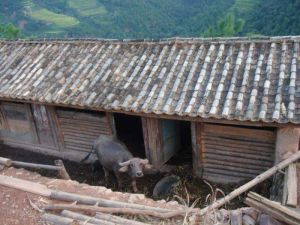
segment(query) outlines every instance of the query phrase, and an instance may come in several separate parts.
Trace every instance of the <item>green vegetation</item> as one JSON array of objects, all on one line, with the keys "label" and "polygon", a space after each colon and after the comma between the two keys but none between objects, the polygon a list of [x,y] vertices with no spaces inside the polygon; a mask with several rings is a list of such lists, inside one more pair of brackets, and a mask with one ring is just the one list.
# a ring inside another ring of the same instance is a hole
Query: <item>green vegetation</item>
[{"label": "green vegetation", "polygon": [[16,1],[2,0],[0,4],[0,22],[5,24],[10,23],[18,25],[25,37],[33,38],[38,37],[90,37],[113,38],[160,38],[176,36],[187,37],[210,36],[225,36],[272,35],[300,35],[300,0],[270,0],[266,1],[262,0],[50,0],[20,0]]},{"label": "green vegetation", "polygon": [[234,14],[230,13],[231,14],[226,15],[226,17],[219,22],[217,27],[216,28],[210,27],[206,33],[205,32],[204,36],[213,37],[230,37],[238,35],[243,29],[245,21],[242,19],[237,19],[236,21]]},{"label": "green vegetation", "polygon": [[0,38],[13,39],[18,38],[20,35],[20,30],[12,24],[10,23],[8,24],[0,24]]}]

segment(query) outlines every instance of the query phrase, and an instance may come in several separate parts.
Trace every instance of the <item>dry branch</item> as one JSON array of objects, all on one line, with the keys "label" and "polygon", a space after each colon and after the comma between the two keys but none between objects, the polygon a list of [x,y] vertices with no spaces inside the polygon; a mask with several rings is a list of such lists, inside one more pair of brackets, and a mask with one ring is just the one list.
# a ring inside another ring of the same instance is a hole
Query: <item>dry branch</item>
[{"label": "dry branch", "polygon": [[258,176],[252,180],[236,189],[223,198],[220,199],[208,206],[203,209],[201,209],[199,214],[202,215],[206,214],[209,211],[220,207],[253,187],[259,183],[267,179],[273,175],[278,171],[286,167],[290,164],[300,159],[300,151],[297,152],[285,160],[279,163]]},{"label": "dry branch", "polygon": [[166,219],[179,216],[185,216],[185,211],[181,210],[168,212],[164,213],[156,212],[152,210],[145,210],[129,208],[121,208],[101,207],[94,206],[80,205],[60,204],[49,204],[51,205],[46,205],[44,209],[47,210],[68,210],[85,212],[90,213],[99,213],[97,212],[106,213],[118,214],[139,215],[146,215],[164,219]]}]

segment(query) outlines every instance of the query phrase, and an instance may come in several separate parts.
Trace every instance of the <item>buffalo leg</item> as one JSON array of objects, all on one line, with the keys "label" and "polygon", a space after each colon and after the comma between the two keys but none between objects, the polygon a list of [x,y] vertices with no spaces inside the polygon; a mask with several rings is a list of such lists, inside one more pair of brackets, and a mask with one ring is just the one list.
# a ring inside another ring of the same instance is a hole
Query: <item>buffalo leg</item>
[{"label": "buffalo leg", "polygon": [[122,187],[121,177],[119,173],[120,172],[115,172],[115,176],[117,180],[118,188],[119,189],[123,188]]},{"label": "buffalo leg", "polygon": [[102,167],[104,172],[105,178],[105,184],[107,187],[108,183],[109,172],[106,168]]},{"label": "buffalo leg", "polygon": [[133,188],[133,190],[135,193],[138,192],[137,185],[136,186],[136,181],[134,178],[131,183]]}]

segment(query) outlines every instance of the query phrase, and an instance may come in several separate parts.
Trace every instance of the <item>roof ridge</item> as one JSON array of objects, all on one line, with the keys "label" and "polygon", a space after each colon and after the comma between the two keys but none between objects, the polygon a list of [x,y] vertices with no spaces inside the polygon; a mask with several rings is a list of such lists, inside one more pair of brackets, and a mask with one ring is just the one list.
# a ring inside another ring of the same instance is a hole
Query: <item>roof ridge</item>
[{"label": "roof ridge", "polygon": [[29,39],[16,39],[12,40],[0,38],[0,43],[45,43],[49,42],[68,43],[79,43],[102,42],[125,43],[155,43],[178,42],[192,42],[190,43],[199,42],[217,43],[240,42],[273,42],[292,41],[296,42],[300,41],[300,35],[298,36],[263,36],[241,37],[175,37],[156,39],[117,39],[95,38],[55,38],[57,39],[51,38]]}]

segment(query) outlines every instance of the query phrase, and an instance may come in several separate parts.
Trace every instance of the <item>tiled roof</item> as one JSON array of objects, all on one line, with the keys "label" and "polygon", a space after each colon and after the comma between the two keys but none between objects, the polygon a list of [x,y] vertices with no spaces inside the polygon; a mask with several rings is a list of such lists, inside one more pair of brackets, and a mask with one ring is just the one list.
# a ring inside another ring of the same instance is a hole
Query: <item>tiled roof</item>
[{"label": "tiled roof", "polygon": [[223,118],[228,119],[286,123],[300,123],[300,54],[299,47],[300,37],[276,37],[272,38],[251,39],[243,38],[221,39],[168,39],[156,41],[118,40],[57,40],[35,41],[0,41],[0,98],[36,101],[42,103],[79,106],[94,109],[117,110],[208,118]]}]

